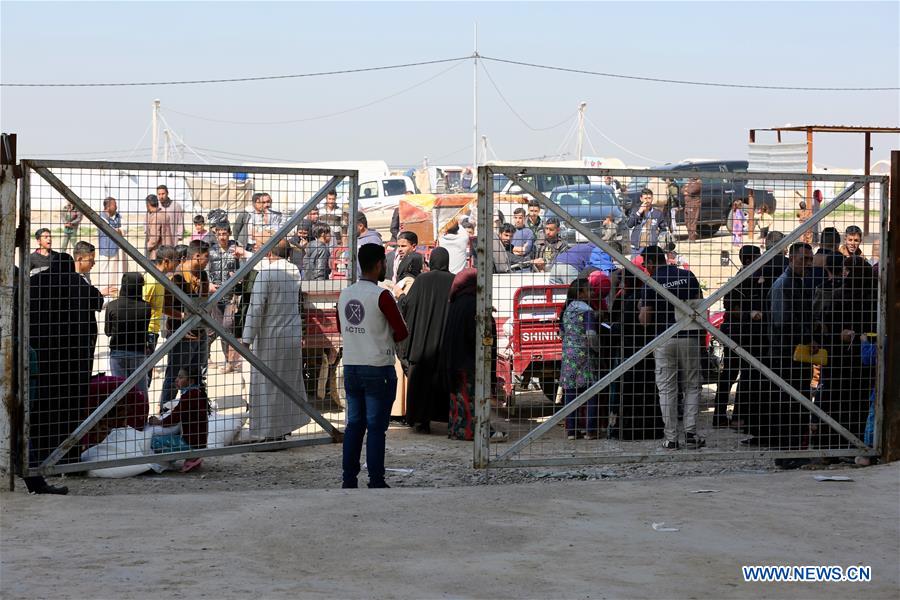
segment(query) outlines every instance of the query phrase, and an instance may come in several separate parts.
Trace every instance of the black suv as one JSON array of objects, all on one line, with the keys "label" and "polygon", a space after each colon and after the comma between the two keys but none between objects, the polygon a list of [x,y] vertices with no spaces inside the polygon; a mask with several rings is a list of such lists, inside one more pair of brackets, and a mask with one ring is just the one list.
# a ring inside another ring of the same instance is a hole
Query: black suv
[{"label": "black suv", "polygon": [[[734,200],[740,200],[746,205],[750,191],[746,188],[747,179],[702,178],[701,203],[698,232],[703,237],[711,237],[724,225],[731,227],[730,215]],[[657,170],[733,173],[747,173],[749,161],[731,160],[729,161],[690,161],[653,168]],[[649,185],[657,193],[665,193],[665,185],[650,185],[650,179],[646,177],[634,177],[628,184],[624,193],[625,204],[629,211],[640,206],[640,191]],[[775,212],[776,200],[770,191],[756,190],[754,194],[754,205],[757,209],[765,203],[769,208],[771,214]],[[685,176],[675,180],[678,190],[678,206],[683,207],[683,186],[691,176],[688,172]],[[683,223],[684,211],[678,211],[677,220],[679,224]]]}]

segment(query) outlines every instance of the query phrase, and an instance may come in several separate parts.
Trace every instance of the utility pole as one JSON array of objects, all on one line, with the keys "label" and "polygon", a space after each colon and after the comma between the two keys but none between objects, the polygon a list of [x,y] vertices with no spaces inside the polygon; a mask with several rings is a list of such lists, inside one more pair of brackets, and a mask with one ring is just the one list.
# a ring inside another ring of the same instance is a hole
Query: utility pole
[{"label": "utility pole", "polygon": [[578,130],[576,152],[577,158],[580,162],[583,158],[583,145],[584,137],[585,115],[584,115],[587,103],[583,101],[578,105]]},{"label": "utility pole", "polygon": [[156,98],[153,102],[152,119],[152,137],[151,160],[154,163],[158,161],[158,137],[159,135],[158,120],[160,105],[160,100]]},{"label": "utility pole", "polygon": [[481,138],[482,158],[482,162],[484,163],[488,162],[488,140],[486,135],[482,135]]},{"label": "utility pole", "polygon": [[170,131],[167,128],[163,130],[164,137],[163,160],[164,164],[169,162]]},{"label": "utility pole", "polygon": [[474,24],[474,42],[473,65],[473,154],[473,167],[478,168],[478,108],[477,85],[478,60],[477,41],[477,21]]}]

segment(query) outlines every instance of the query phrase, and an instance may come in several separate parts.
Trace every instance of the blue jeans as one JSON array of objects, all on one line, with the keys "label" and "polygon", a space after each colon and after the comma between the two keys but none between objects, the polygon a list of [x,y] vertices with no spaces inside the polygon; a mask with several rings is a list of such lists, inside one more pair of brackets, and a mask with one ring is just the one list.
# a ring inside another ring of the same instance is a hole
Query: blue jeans
[{"label": "blue jeans", "polygon": [[344,384],[346,396],[347,420],[343,443],[343,482],[354,484],[360,471],[360,459],[364,435],[368,429],[366,441],[366,458],[370,484],[379,484],[384,482],[385,469],[384,464],[385,444],[390,415],[390,410],[396,394],[397,380],[394,366],[379,367],[362,365],[344,365]]},{"label": "blue jeans", "polygon": [[[110,374],[115,377],[119,377],[126,378],[139,368],[147,357],[145,353],[117,350],[111,350],[109,356]],[[140,381],[133,388],[143,393],[148,400],[147,377],[142,377]]]}]

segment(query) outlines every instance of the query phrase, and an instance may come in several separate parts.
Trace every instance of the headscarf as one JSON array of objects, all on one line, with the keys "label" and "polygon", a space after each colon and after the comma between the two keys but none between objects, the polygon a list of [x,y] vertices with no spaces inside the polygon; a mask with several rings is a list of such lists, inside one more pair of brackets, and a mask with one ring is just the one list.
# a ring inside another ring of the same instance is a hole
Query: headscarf
[{"label": "headscarf", "polygon": [[429,267],[431,271],[449,271],[449,253],[447,249],[442,247],[437,247],[432,250],[429,261]]},{"label": "headscarf", "polygon": [[607,298],[611,289],[611,283],[610,278],[602,271],[598,270],[593,272],[588,276],[588,280],[591,290],[591,304],[593,308],[598,309],[607,310]]},{"label": "headscarf", "polygon": [[449,295],[449,301],[452,302],[458,297],[466,295],[475,295],[477,286],[477,270],[474,268],[466,268],[459,272],[455,277]]},{"label": "headscarf", "polygon": [[133,272],[122,274],[118,298],[136,301],[142,300],[143,277],[139,273]]}]

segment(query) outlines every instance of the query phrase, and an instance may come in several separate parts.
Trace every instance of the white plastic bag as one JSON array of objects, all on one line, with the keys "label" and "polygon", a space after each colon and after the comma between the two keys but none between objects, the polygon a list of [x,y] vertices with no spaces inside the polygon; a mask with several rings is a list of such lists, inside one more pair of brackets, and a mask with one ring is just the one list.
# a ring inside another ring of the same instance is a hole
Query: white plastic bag
[{"label": "white plastic bag", "polygon": [[[81,455],[81,461],[86,462],[93,462],[147,456],[145,452],[145,434],[130,427],[112,429],[102,442],[85,450]],[[133,476],[153,469],[150,463],[91,470],[86,474],[90,477],[121,478]]]},{"label": "white plastic bag", "polygon": [[245,422],[249,419],[249,411],[227,413],[215,412],[210,415],[208,421],[208,431],[207,448],[221,448],[232,444],[236,436],[243,426]]}]

